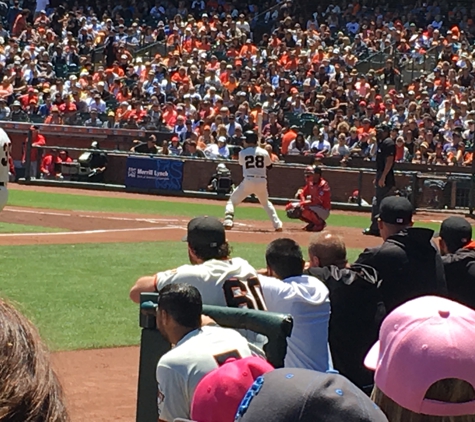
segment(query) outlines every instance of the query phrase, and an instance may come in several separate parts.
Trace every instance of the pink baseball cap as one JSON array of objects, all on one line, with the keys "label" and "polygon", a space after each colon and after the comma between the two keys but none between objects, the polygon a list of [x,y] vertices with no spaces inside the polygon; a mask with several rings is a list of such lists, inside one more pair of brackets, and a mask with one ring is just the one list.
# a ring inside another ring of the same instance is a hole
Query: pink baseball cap
[{"label": "pink baseball cap", "polygon": [[223,365],[209,373],[200,381],[194,393],[191,408],[191,420],[198,422],[233,422],[239,405],[249,389],[257,378],[275,368],[262,358],[254,357],[240,359],[228,359]]},{"label": "pink baseball cap", "polygon": [[381,326],[379,340],[368,353],[364,363],[366,367],[375,371],[375,384],[384,394],[402,407],[415,413],[436,416],[458,416],[475,414],[475,401],[460,403],[441,402],[424,398],[428,390],[437,381],[449,378],[460,379],[475,387],[475,311],[456,302],[441,297],[427,296],[409,301],[397,308],[386,317]]}]

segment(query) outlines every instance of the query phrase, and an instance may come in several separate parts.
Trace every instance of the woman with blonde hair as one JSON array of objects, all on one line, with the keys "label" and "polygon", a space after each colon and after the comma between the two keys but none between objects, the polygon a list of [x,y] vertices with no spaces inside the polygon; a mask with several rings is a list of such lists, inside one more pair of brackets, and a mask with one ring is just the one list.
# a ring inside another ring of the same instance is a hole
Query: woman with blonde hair
[{"label": "woman with blonde hair", "polygon": [[0,377],[2,381],[0,389],[0,421],[42,422],[66,422],[70,421],[64,402],[63,391],[56,375],[52,368],[48,351],[42,342],[37,330],[31,322],[10,304],[0,299],[0,357]]},{"label": "woman with blonde hair", "polygon": [[375,344],[366,357],[365,366],[375,371],[375,385],[371,397],[386,415],[390,422],[475,422],[475,311],[458,303],[441,297],[425,296],[409,301],[397,308],[386,317],[381,327],[379,341]]}]

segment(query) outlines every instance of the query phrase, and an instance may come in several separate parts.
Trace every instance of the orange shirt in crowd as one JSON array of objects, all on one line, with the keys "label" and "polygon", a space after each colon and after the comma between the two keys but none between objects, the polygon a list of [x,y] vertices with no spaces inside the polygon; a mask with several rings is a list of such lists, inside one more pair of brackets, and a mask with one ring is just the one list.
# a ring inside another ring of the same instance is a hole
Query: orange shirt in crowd
[{"label": "orange shirt in crowd", "polygon": [[166,110],[163,114],[163,120],[167,126],[172,127],[174,127],[175,126],[178,114],[177,114],[176,110],[172,109],[173,110]]},{"label": "orange shirt in crowd", "polygon": [[283,155],[287,155],[290,144],[297,137],[297,133],[293,130],[292,129],[290,130],[284,134],[282,138],[281,151]]},{"label": "orange shirt in crowd", "polygon": [[257,53],[257,47],[252,44],[244,44],[240,51],[240,56],[249,58],[256,55]]}]

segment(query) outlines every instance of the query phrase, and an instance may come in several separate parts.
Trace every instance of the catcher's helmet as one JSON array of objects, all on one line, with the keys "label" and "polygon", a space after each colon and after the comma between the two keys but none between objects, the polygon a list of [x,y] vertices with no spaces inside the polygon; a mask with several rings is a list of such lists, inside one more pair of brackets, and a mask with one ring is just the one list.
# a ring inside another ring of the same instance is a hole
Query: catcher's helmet
[{"label": "catcher's helmet", "polygon": [[247,143],[253,144],[257,144],[258,142],[258,137],[256,133],[254,131],[250,130],[244,133],[245,141]]}]

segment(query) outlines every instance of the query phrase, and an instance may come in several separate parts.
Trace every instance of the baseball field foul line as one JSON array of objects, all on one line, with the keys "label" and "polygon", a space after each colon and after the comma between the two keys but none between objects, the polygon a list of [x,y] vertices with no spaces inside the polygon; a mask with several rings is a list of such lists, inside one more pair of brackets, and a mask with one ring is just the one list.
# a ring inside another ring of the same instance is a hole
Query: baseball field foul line
[{"label": "baseball field foul line", "polygon": [[169,226],[167,227],[151,227],[143,228],[121,229],[114,229],[94,230],[80,231],[58,232],[29,233],[6,233],[0,234],[0,237],[11,237],[34,236],[70,236],[96,234],[112,233],[127,232],[146,231],[155,230],[174,230],[178,229],[185,230],[185,228],[181,226]]}]

